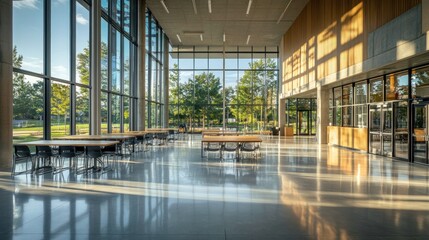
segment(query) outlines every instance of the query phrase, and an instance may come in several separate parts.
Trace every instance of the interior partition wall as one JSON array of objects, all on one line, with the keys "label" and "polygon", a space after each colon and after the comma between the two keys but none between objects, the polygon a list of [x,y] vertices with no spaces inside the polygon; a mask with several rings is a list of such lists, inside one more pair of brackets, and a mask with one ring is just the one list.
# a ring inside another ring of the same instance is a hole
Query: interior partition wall
[{"label": "interior partition wall", "polygon": [[[351,84],[332,88],[330,92],[330,125],[342,127],[368,128],[368,152],[379,155],[388,156],[407,161],[428,164],[429,162],[429,130],[427,129],[429,116],[429,66],[421,66],[383,75]],[[350,112],[352,115],[352,122],[344,121],[344,119]],[[344,109],[349,106],[351,109]]]},{"label": "interior partition wall", "polygon": [[[13,78],[13,128],[14,142],[38,139],[48,139],[73,134],[86,134],[90,133],[91,89],[92,85],[90,60],[93,53],[91,46],[91,15],[92,1],[80,0],[65,0],[57,1],[38,0],[34,1],[13,1],[13,65],[14,69]],[[99,57],[101,68],[101,98],[102,132],[118,132],[127,131],[132,128],[130,118],[133,113],[130,106],[136,103],[136,93],[134,89],[136,78],[135,64],[136,52],[136,23],[135,0],[121,0],[113,1],[101,0],[101,52]]]},{"label": "interior partition wall", "polygon": [[171,48],[169,52],[170,56],[169,63],[170,74],[169,97],[169,126],[186,125],[188,130],[198,131],[205,128],[225,128],[234,131],[249,131],[269,129],[277,126],[278,86],[278,47],[266,47],[208,46],[177,46]]}]

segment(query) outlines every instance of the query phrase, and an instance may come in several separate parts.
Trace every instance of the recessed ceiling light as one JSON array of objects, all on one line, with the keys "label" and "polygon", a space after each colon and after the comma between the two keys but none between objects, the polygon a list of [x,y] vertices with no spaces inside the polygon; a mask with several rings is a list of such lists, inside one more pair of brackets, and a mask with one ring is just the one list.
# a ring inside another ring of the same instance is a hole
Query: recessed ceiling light
[{"label": "recessed ceiling light", "polygon": [[212,13],[211,2],[211,0],[208,0],[208,7],[209,13]]},{"label": "recessed ceiling light", "polygon": [[181,38],[180,38],[179,34],[176,34],[177,37],[180,43],[182,42]]},{"label": "recessed ceiling light", "polygon": [[252,4],[252,0],[249,0],[247,9],[246,14],[247,15],[249,15],[250,9]]},{"label": "recessed ceiling light", "polygon": [[203,41],[203,35],[201,33],[200,36],[201,41]]},{"label": "recessed ceiling light", "polygon": [[246,45],[248,45],[250,40],[250,36],[252,35],[248,35]]},{"label": "recessed ceiling light", "polygon": [[277,21],[277,24],[279,24],[279,23],[283,17],[289,6],[291,4],[292,0],[289,1],[289,2],[282,13]]},{"label": "recessed ceiling light", "polygon": [[167,13],[169,13],[169,11],[164,1],[165,0],[160,0],[160,2],[164,8]]},{"label": "recessed ceiling light", "polygon": [[196,13],[197,15],[197,9],[195,0],[192,0],[193,7],[195,15]]},{"label": "recessed ceiling light", "polygon": [[226,36],[224,32],[223,35],[223,42],[226,42]]}]

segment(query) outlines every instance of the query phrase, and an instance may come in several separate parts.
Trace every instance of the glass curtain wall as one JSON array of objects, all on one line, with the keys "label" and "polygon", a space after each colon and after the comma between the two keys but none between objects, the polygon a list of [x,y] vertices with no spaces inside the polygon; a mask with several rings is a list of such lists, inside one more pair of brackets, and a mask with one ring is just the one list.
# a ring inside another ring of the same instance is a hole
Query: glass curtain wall
[{"label": "glass curtain wall", "polygon": [[317,102],[315,98],[292,98],[286,100],[286,125],[292,127],[295,135],[316,135],[317,106]]},{"label": "glass curtain wall", "polygon": [[146,13],[146,57],[146,77],[145,81],[146,111],[147,120],[145,124],[147,128],[153,128],[162,127],[164,117],[162,109],[163,109],[165,104],[164,99],[164,90],[165,86],[164,81],[165,80],[164,73],[164,57],[165,51],[164,47],[165,35],[162,29],[150,11],[147,8]]},{"label": "glass curtain wall", "polygon": [[237,131],[253,131],[269,129],[277,125],[278,47],[225,47],[225,53],[223,47],[183,47],[173,47],[170,51],[169,67],[170,71],[169,100],[169,126],[186,125],[188,130],[197,131],[207,128],[221,128],[225,125],[228,130]]},{"label": "glass curtain wall", "polygon": [[[34,1],[13,1],[13,65],[14,69],[13,78],[13,129],[15,142],[46,138],[46,139],[73,134],[88,134],[90,130],[90,90],[91,86],[90,71],[90,60],[91,56],[90,41],[90,23],[91,1],[81,0],[36,0]],[[135,1],[122,0],[124,1],[102,1],[101,58],[103,94],[106,101],[103,105],[106,111],[106,118],[103,127],[105,131],[112,130],[116,131],[129,129],[129,125],[125,124],[123,118],[130,115],[124,111],[117,111],[120,115],[111,112],[118,109],[108,108],[110,101],[120,99],[114,104],[122,109],[123,99],[127,98],[126,102],[136,98],[131,86],[136,78],[132,63],[135,56],[136,31],[135,22],[136,14],[130,10]]]}]

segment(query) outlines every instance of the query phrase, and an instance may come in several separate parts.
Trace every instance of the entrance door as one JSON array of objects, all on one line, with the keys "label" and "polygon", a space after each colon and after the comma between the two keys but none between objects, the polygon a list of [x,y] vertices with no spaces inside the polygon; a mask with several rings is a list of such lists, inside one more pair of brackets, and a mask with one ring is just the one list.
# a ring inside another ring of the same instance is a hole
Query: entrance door
[{"label": "entrance door", "polygon": [[428,164],[428,128],[427,130],[428,122],[428,109],[429,103],[423,103],[421,104],[417,104],[413,105],[413,113],[414,117],[413,128],[413,156],[414,162],[416,162]]},{"label": "entrance door", "polygon": [[298,135],[309,135],[310,125],[310,111],[306,110],[298,110]]},{"label": "entrance door", "polygon": [[392,104],[390,103],[380,105],[370,105],[369,120],[370,120],[369,133],[369,152],[376,154],[387,156],[392,156],[392,131],[393,127],[392,110]]}]

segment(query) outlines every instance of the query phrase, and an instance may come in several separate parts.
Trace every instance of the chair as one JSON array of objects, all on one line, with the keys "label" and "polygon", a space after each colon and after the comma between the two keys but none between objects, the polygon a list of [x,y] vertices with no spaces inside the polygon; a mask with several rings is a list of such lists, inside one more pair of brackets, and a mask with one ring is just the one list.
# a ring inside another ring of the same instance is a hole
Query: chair
[{"label": "chair", "polygon": [[76,170],[77,172],[78,167],[78,163],[76,159],[78,157],[79,153],[78,151],[77,153],[77,148],[73,146],[60,146],[59,149],[59,163],[60,167],[59,171],[61,171],[63,170],[64,162],[64,158],[68,158],[69,160],[69,169],[72,170]]},{"label": "chair", "polygon": [[172,129],[168,130],[168,136],[167,140],[169,141],[173,141],[174,142],[176,140],[175,135],[175,130],[170,130]]},{"label": "chair", "polygon": [[[36,171],[42,170],[47,168],[51,169],[55,168],[52,165],[52,158],[55,158],[57,161],[59,155],[54,153],[51,147],[49,146],[36,146],[36,159],[37,157],[36,164]],[[40,164],[39,160],[42,160],[43,162],[43,166],[40,166]],[[45,171],[42,171],[42,173],[45,173]]]},{"label": "chair", "polygon": [[146,145],[153,145],[154,136],[153,133],[149,133],[145,135],[145,137]]},{"label": "chair", "polygon": [[220,143],[215,143],[209,142],[204,150],[207,152],[207,157],[209,157],[209,153],[212,152],[219,152],[219,157],[221,157],[222,153],[221,154],[222,147]]},{"label": "chair", "polygon": [[130,154],[135,152],[135,146],[137,143],[137,141],[135,137],[127,139],[126,139],[124,143],[124,147],[127,149]]},{"label": "chair", "polygon": [[225,152],[235,152],[236,154],[236,158],[238,158],[239,144],[237,143],[231,142],[227,142],[222,145],[222,159]]},{"label": "chair", "polygon": [[255,143],[243,143],[240,148],[240,155],[244,152],[251,153],[253,153],[252,154],[255,160],[258,157],[259,153],[259,145]]},{"label": "chair", "polygon": [[[27,173],[32,171],[34,167],[34,158],[36,155],[31,153],[31,152],[28,146],[22,145],[14,145],[14,154],[13,158],[12,175],[17,175],[23,173]],[[26,166],[26,170],[17,173],[16,170],[16,164],[20,162],[24,162],[25,161]],[[28,168],[28,164],[29,160],[31,162],[32,166],[30,170]]]},{"label": "chair", "polygon": [[[105,164],[103,160],[104,156],[105,156],[102,151],[100,146],[87,146],[86,149],[86,157],[94,160],[94,164],[92,168],[95,171],[100,171],[106,168]],[[101,167],[97,166],[97,162],[98,163],[102,166]],[[86,169],[90,169],[89,167]]]}]

